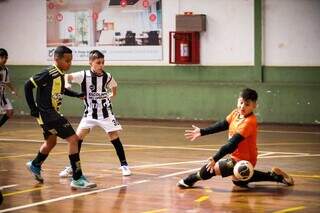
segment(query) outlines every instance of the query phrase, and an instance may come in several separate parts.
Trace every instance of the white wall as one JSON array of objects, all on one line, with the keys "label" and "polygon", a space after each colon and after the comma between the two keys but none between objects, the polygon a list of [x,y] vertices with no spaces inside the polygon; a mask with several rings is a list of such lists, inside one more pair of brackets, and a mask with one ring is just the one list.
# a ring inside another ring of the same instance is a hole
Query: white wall
[{"label": "white wall", "polygon": [[202,0],[198,1],[190,0],[180,0],[178,13],[182,14],[187,11],[191,11],[195,14],[207,14],[207,28],[206,32],[201,33],[201,64],[220,65],[254,65],[254,9],[253,0]]},{"label": "white wall", "polygon": [[8,1],[0,1],[0,27],[1,31],[0,36],[0,47],[7,49],[9,54],[8,64],[28,65],[35,64],[47,64],[46,59],[46,1],[38,0],[10,0]]},{"label": "white wall", "polygon": [[268,65],[283,66],[320,66],[320,0],[265,0],[263,7],[265,12],[264,19],[265,26],[264,24],[265,52],[264,50],[265,60],[264,64]]},{"label": "white wall", "polygon": [[[253,0],[163,0],[162,6],[163,28],[163,61],[139,61],[121,62],[113,61],[108,64],[131,65],[168,65],[169,43],[168,33],[175,30],[175,15],[189,10],[197,14],[207,14],[207,31],[201,34],[201,65],[253,65],[254,51]],[[320,65],[320,0],[265,0],[264,5],[264,48],[265,65]],[[6,48],[9,52],[9,59],[8,64],[19,64],[23,65],[36,64],[48,64],[46,53],[46,1],[40,0],[9,0],[0,2],[0,47]],[[74,62],[74,64],[84,64],[87,62]]]}]

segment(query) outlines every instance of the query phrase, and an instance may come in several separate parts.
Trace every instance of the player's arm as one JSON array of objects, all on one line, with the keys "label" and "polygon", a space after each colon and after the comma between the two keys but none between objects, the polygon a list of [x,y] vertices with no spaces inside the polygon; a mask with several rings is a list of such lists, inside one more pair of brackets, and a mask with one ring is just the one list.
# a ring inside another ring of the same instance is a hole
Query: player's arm
[{"label": "player's arm", "polygon": [[36,105],[33,94],[33,89],[37,86],[33,79],[34,78],[30,78],[30,79],[26,81],[24,87],[25,97],[28,105],[31,112],[30,111],[31,116],[35,117],[39,117],[39,111]]},{"label": "player's arm", "polygon": [[213,156],[213,160],[216,162],[225,156],[225,155],[233,153],[238,147],[238,146],[245,138],[245,137],[238,133],[235,133],[228,141],[228,143],[227,143],[220,148],[217,153]]},{"label": "player's arm", "polygon": [[71,87],[71,83],[81,84],[84,79],[84,72],[82,71],[78,71],[80,72],[69,73],[71,74],[65,74],[64,79],[65,77],[65,86],[66,88],[70,88]]},{"label": "player's arm", "polygon": [[12,83],[11,82],[7,82],[6,85],[9,89],[10,88],[12,96],[13,95],[17,95],[16,90]]},{"label": "player's arm", "polygon": [[228,124],[227,120],[222,120],[224,121],[219,121],[210,126],[209,127],[200,129],[201,136],[203,136],[216,133],[230,129],[229,128],[229,122]]},{"label": "player's arm", "polygon": [[223,131],[227,130],[229,127],[229,123],[226,121],[228,120],[225,120],[217,122],[210,126],[209,127],[200,129],[199,127],[192,125],[193,129],[191,130],[185,130],[185,137],[191,141],[192,141],[201,136],[212,134]]},{"label": "player's arm", "polygon": [[111,93],[111,95],[110,93],[109,98],[115,97],[117,94],[117,83],[111,75],[111,78],[107,85],[108,87],[109,89],[110,87]]},{"label": "player's arm", "polygon": [[84,94],[83,93],[79,93],[75,91],[65,88],[64,93],[64,95],[66,95],[70,97],[74,97],[83,98],[84,96]]},{"label": "player's arm", "polygon": [[208,172],[213,173],[214,171],[214,167],[216,163],[217,162],[226,155],[231,153],[235,151],[237,148],[240,142],[243,141],[244,137],[241,134],[237,133],[234,136],[229,139],[227,144],[223,145],[214,156],[209,158],[206,167]]}]

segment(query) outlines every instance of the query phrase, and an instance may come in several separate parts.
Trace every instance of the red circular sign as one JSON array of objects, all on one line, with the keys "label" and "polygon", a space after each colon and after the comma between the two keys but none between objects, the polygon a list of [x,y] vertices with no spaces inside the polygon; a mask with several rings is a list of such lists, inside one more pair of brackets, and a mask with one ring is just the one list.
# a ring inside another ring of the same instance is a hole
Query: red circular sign
[{"label": "red circular sign", "polygon": [[68,32],[72,32],[74,30],[72,26],[69,26],[68,28]]},{"label": "red circular sign", "polygon": [[98,13],[97,12],[93,12],[92,17],[92,19],[96,21],[98,18]]},{"label": "red circular sign", "polygon": [[125,7],[127,4],[127,0],[121,0],[120,2],[120,6],[123,7]]},{"label": "red circular sign", "polygon": [[156,19],[157,18],[155,14],[150,14],[150,15],[149,17],[150,21],[154,22]]},{"label": "red circular sign", "polygon": [[56,16],[56,20],[60,22],[63,20],[63,15],[60,13],[59,12]]},{"label": "red circular sign", "polygon": [[149,5],[149,0],[143,0],[142,4],[143,6],[143,7],[147,8]]},{"label": "red circular sign", "polygon": [[48,7],[49,9],[53,9],[54,8],[54,4],[55,3],[52,2],[48,3]]}]

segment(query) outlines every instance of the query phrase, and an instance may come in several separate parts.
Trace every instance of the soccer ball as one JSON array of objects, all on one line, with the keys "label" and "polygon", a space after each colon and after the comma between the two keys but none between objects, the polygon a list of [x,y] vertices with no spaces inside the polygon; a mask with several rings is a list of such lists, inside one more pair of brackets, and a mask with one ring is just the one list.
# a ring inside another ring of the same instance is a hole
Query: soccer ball
[{"label": "soccer ball", "polygon": [[252,164],[248,161],[244,160],[240,160],[242,161],[237,162],[235,166],[234,167],[233,172],[236,179],[242,181],[246,181],[250,179],[253,175],[254,171]]}]

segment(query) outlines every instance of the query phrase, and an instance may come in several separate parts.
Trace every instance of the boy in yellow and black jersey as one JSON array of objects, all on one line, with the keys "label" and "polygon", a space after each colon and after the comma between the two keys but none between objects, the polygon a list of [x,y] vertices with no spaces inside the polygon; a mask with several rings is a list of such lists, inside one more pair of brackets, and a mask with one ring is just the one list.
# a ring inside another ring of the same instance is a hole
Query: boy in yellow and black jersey
[{"label": "boy in yellow and black jersey", "polygon": [[[30,78],[25,84],[25,96],[29,107],[31,111],[31,116],[36,117],[39,124],[42,128],[45,141],[42,145],[35,159],[27,163],[27,167],[38,182],[42,183],[43,179],[41,175],[41,166],[48,156],[51,150],[53,149],[57,142],[57,136],[68,141],[69,147],[69,157],[73,172],[73,179],[71,183],[71,188],[91,188],[96,186],[96,184],[89,182],[87,178],[83,176],[80,163],[80,160],[78,147],[79,139],[74,130],[69,122],[59,111],[62,101],[63,94],[64,95],[75,97],[83,98],[83,94],[78,93],[65,88],[64,73],[70,68],[72,59],[72,50],[65,46],[58,46],[54,53],[54,64],[46,69]],[[36,87],[36,100],[34,100],[33,91]]]}]

